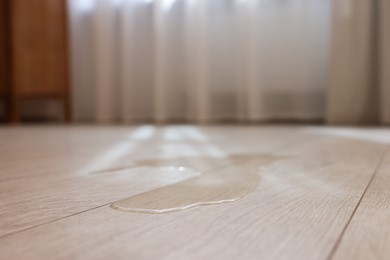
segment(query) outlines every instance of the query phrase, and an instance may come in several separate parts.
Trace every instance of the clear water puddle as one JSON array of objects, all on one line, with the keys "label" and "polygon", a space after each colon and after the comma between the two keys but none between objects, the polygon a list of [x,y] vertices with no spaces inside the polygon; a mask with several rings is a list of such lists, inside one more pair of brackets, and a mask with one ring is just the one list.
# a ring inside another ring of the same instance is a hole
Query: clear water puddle
[{"label": "clear water puddle", "polygon": [[[235,201],[243,197],[256,189],[260,181],[260,168],[278,159],[279,158],[269,155],[240,155],[227,158],[188,158],[164,160],[151,160],[141,161],[128,168],[135,171],[147,168],[148,169],[159,173],[163,172],[172,178],[183,179],[183,175],[188,177],[187,179],[143,193],[119,200],[111,204],[111,208],[121,211],[154,214],[174,212],[199,206],[225,203]],[[194,165],[199,165],[199,163],[213,169],[202,172],[195,169]],[[124,170],[126,167],[108,170],[99,172],[100,173],[107,173]]]}]

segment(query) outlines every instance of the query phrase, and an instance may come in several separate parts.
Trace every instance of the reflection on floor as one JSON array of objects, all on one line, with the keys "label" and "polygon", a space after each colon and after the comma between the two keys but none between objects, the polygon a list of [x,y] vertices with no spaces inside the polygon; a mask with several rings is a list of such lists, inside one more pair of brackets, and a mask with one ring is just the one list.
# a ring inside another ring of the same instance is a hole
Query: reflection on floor
[{"label": "reflection on floor", "polygon": [[[387,221],[390,211],[390,155],[387,151],[390,140],[390,129],[362,129],[307,126],[178,126],[156,127],[147,125],[135,127],[88,127],[84,126],[66,127],[0,127],[0,259],[89,258],[178,259],[351,259],[390,258],[390,228]],[[170,213],[166,214],[147,214],[143,213]]]}]

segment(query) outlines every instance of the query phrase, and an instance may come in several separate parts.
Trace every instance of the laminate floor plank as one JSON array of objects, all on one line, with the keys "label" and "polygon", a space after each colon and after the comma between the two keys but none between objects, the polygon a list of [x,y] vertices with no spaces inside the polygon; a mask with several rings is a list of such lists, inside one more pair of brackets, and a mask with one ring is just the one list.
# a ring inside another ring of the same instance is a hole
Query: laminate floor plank
[{"label": "laminate floor plank", "polygon": [[[216,131],[212,128],[203,131],[192,127],[169,127],[162,129],[152,127],[129,130],[115,128],[97,129],[97,133],[91,128],[72,129],[64,130],[60,128],[52,129],[33,129],[30,138],[23,136],[22,141],[9,137],[10,142],[15,141],[18,148],[10,155],[18,163],[16,167],[6,164],[7,159],[0,159],[3,165],[2,174],[14,177],[0,181],[0,236],[15,232],[104,205],[125,197],[138,194],[186,179],[186,176],[170,178],[163,174],[145,174],[145,172],[123,171],[103,174],[95,171],[101,171],[131,167],[135,161],[140,160],[148,165],[183,166],[190,167],[200,172],[228,165],[233,163],[227,155],[237,154],[246,155],[259,155],[273,153],[283,155],[283,147],[292,143],[300,143],[311,139],[304,134],[281,128],[268,128],[258,130],[254,128],[220,128]],[[49,142],[41,139],[38,143],[34,138],[37,130],[47,132]],[[30,150],[31,157],[27,153],[19,158],[18,151],[25,153]],[[19,130],[29,136],[29,132],[23,128]],[[241,142],[235,143],[230,141],[238,138]],[[51,155],[57,153],[53,163]],[[41,156],[35,156],[35,151],[40,152]],[[45,158],[45,148],[49,157]],[[79,154],[84,154],[78,157],[72,153]],[[50,143],[42,147],[41,143]],[[102,145],[97,148],[96,143]],[[313,140],[319,139],[313,136]]]},{"label": "laminate floor plank", "polygon": [[332,259],[381,259],[385,260],[390,259],[390,183],[390,154],[388,150],[381,166],[376,173],[355,213],[342,238],[340,243],[336,248],[335,252]]},{"label": "laminate floor plank", "polygon": [[[278,143],[280,138],[288,138],[291,134],[291,129],[283,127],[226,127],[222,129],[218,127],[197,127],[189,126],[167,127],[142,126],[134,127],[98,127],[78,126],[76,127],[6,127],[0,128],[0,142],[1,146],[0,153],[0,182],[18,178],[23,178],[35,175],[53,175],[58,177],[99,170],[110,167],[119,167],[128,165],[129,161],[159,157],[168,158],[174,158],[186,156],[218,156],[225,152],[246,153],[250,152],[255,153],[264,152],[268,147]],[[228,141],[240,139],[240,145]],[[258,139],[253,143],[253,138]]]},{"label": "laminate floor plank", "polygon": [[[84,147],[87,143],[77,143],[77,133],[80,129],[70,129],[74,132],[72,152],[84,149],[86,156],[81,158],[93,163],[76,163],[73,169],[62,170],[57,174],[48,172],[26,173],[20,165],[17,172],[11,163],[0,166],[5,175],[0,185],[0,223],[3,236],[0,240],[0,259],[7,259],[130,259],[327,259],[337,244],[373,176],[387,145],[382,139],[373,137],[377,131],[368,129],[347,129],[312,127],[224,127],[173,127],[157,129],[164,138],[151,140],[151,136],[139,134],[143,142],[131,151],[126,149],[117,153],[115,159],[100,163],[93,160],[107,153],[105,147],[121,148],[123,128],[104,128],[104,137],[97,138],[90,127],[91,151]],[[137,159],[154,159],[146,162],[155,165],[166,165],[183,162],[183,157],[187,157],[188,166],[201,171],[229,171],[246,172],[249,166],[227,159],[215,163],[214,158],[228,158],[237,154],[245,155],[274,156],[277,160],[263,165],[260,171],[261,180],[257,189],[238,201],[216,205],[203,206],[166,214],[145,214],[117,211],[106,204],[137,194],[146,194],[154,189],[168,188],[179,180],[168,182],[164,176],[160,178],[133,173],[125,177],[98,172],[91,175],[90,171],[120,168]],[[63,135],[64,144],[70,140],[67,131],[61,133],[48,129],[48,133],[55,134],[52,150],[61,143],[57,140]],[[23,151],[26,144],[18,143],[17,147],[7,143],[7,147],[14,149],[12,157],[23,162],[23,158],[15,155],[19,150]],[[57,160],[53,167],[60,167],[70,153],[63,153],[65,158]],[[34,159],[29,159],[29,153],[24,151],[27,163],[34,166]],[[24,128],[25,139],[28,143],[29,130]],[[0,138],[0,142],[11,142],[12,138]],[[95,145],[100,142],[105,142],[99,149]],[[28,149],[33,150],[38,146],[30,145]],[[381,132],[386,137],[387,129]]]}]

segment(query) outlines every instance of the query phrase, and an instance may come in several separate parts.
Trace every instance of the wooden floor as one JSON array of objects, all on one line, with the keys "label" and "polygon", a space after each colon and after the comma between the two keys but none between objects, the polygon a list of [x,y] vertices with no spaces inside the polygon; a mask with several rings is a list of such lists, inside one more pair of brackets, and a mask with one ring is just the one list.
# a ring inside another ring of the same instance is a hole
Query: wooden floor
[{"label": "wooden floor", "polygon": [[[207,126],[203,127],[185,126],[157,127],[148,126],[130,127],[60,127],[6,127],[0,128],[0,259],[390,259],[390,156],[388,145],[390,141],[390,130],[382,128],[363,129],[298,126]],[[241,199],[230,203],[202,206],[165,214],[147,214],[118,211],[110,207],[110,203],[172,185],[183,180],[134,171],[110,173],[110,169],[123,169],[141,161],[155,165],[184,165],[200,172],[218,171],[221,167],[236,169],[237,163],[228,159],[234,156],[255,156],[277,158],[259,168],[260,182],[256,189]],[[217,157],[224,160],[209,160]]]}]

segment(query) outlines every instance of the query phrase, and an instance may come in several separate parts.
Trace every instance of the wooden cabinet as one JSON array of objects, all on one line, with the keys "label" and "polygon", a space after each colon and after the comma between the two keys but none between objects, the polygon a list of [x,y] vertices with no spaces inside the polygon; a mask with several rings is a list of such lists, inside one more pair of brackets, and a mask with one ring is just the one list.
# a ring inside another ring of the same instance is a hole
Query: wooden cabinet
[{"label": "wooden cabinet", "polygon": [[11,62],[12,66],[11,71],[10,95],[11,103],[11,120],[15,122],[20,121],[21,116],[20,107],[22,102],[27,99],[45,99],[49,98],[56,99],[63,104],[65,118],[68,122],[71,118],[68,59],[67,0],[8,0],[9,15],[11,58]]},{"label": "wooden cabinet", "polygon": [[9,61],[8,57],[9,53],[9,37],[8,33],[9,29],[8,22],[8,0],[0,0],[0,103],[5,104],[6,99],[7,95],[7,91],[9,87]]}]

